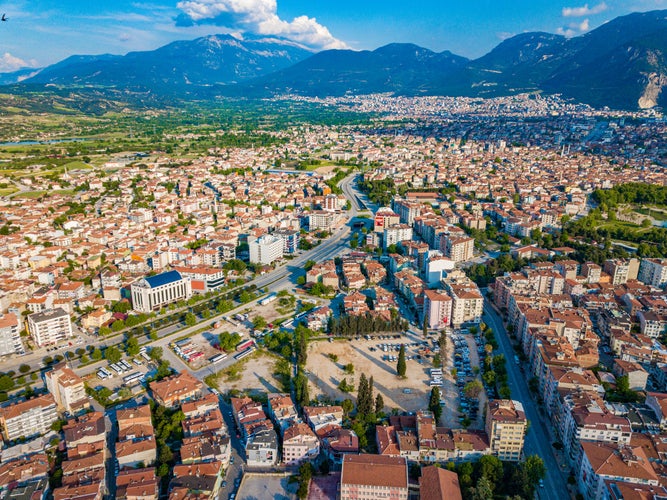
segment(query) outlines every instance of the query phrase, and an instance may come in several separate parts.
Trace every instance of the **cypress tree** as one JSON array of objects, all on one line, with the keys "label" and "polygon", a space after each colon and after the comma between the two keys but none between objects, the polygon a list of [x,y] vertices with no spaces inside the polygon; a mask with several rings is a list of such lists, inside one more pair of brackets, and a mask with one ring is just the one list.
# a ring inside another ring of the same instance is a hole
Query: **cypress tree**
[{"label": "cypress tree", "polygon": [[375,413],[378,414],[382,412],[384,408],[384,401],[382,396],[381,393],[378,393],[375,399]]},{"label": "cypress tree", "polygon": [[397,364],[397,373],[399,377],[405,377],[406,371],[406,370],[405,347],[403,343],[400,348]]},{"label": "cypress tree", "polygon": [[436,426],[442,414],[442,409],[440,405],[440,389],[437,387],[433,387],[431,390],[429,403],[428,408],[434,415]]}]

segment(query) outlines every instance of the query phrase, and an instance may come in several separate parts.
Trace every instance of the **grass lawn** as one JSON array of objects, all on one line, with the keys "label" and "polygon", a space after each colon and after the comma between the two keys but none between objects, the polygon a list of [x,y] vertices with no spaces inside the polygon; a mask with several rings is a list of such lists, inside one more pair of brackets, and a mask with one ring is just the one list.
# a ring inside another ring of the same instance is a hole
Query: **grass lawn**
[{"label": "grass lawn", "polygon": [[40,197],[47,193],[47,191],[27,191],[19,193],[14,197],[18,198],[24,198],[35,199]]}]

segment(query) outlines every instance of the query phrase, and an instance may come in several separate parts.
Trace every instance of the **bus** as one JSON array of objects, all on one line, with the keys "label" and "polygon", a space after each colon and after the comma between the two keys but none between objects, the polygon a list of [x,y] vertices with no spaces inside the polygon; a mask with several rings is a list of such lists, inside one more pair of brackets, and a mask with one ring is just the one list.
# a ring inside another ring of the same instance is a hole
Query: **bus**
[{"label": "bus", "polygon": [[254,340],[250,339],[238,343],[235,349],[240,352],[254,346]]},{"label": "bus", "polygon": [[105,372],[101,371],[103,370],[98,370],[97,373],[98,378],[102,379],[103,380],[109,377],[108,376]]},{"label": "bus", "polygon": [[124,377],[123,380],[124,384],[129,385],[136,382],[140,381],[140,380],[143,376],[143,374],[139,372],[135,372],[131,374]]},{"label": "bus", "polygon": [[141,352],[141,357],[145,359],[148,362],[152,361],[148,354],[144,351],[145,352]]},{"label": "bus", "polygon": [[277,297],[276,293],[272,293],[257,302],[260,304],[258,305],[265,305],[277,299]]},{"label": "bus", "polygon": [[110,364],[110,368],[114,370],[116,373],[121,374],[122,374],[123,370],[116,364],[112,364],[111,366]]},{"label": "bus", "polygon": [[210,363],[216,363],[221,361],[227,358],[229,356],[225,353],[221,353],[223,354],[218,354],[210,358]]},{"label": "bus", "polygon": [[254,347],[251,347],[247,349],[236,354],[234,357],[236,360],[240,360],[251,354],[254,350]]},{"label": "bus", "polygon": [[132,368],[130,364],[126,361],[125,360],[121,360],[119,363],[122,367],[124,367],[126,371],[130,371]]}]

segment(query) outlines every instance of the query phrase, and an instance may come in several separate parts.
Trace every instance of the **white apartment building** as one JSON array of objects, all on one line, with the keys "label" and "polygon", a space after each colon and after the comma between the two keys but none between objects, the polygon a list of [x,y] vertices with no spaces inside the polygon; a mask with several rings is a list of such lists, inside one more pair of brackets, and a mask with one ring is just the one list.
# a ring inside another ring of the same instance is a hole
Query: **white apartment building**
[{"label": "white apartment building", "polygon": [[311,231],[322,229],[328,230],[332,228],[339,220],[340,216],[334,212],[320,211],[312,211],[308,216],[308,226]]},{"label": "white apartment building", "polygon": [[455,262],[463,262],[473,258],[474,243],[474,239],[467,236],[453,236],[445,234],[441,236],[440,246],[443,254]]},{"label": "white apartment building", "polygon": [[458,326],[464,323],[480,323],[483,310],[483,298],[476,284],[466,278],[462,279],[451,280],[447,279],[443,281],[445,288],[452,299],[452,309],[451,322],[453,326]]},{"label": "white apartment building", "polygon": [[268,265],[283,256],[284,243],[282,238],[277,237],[270,235],[263,235],[256,240],[249,243],[249,258],[250,262]]},{"label": "white apartment building", "polygon": [[447,294],[434,290],[424,290],[424,319],[427,323],[427,327],[431,329],[441,329],[451,324],[452,308],[452,299]]},{"label": "white apartment building", "polygon": [[389,227],[385,227],[383,233],[383,248],[385,249],[389,246],[393,244],[397,244],[402,241],[412,240],[413,235],[413,231],[412,227],[405,224],[396,224]]},{"label": "white apartment building", "polygon": [[51,394],[47,394],[29,400],[16,403],[0,408],[0,428],[4,441],[12,441],[22,437],[28,438],[36,435],[43,434],[50,430],[51,424],[58,419],[58,415],[54,398]]},{"label": "white apartment building", "polygon": [[283,436],[283,462],[289,466],[295,466],[307,461],[315,459],[319,454],[320,450],[319,441],[317,437],[307,424],[303,423],[297,423],[286,429]]},{"label": "white apartment building", "polygon": [[173,270],[150,277],[143,278],[131,285],[131,297],[134,311],[149,313],[148,312],[157,310],[171,303],[190,298],[192,294],[191,279],[183,278],[178,271]]},{"label": "white apartment building", "polygon": [[248,467],[270,467],[275,465],[278,460],[278,439],[274,429],[263,429],[249,436],[245,449]]},{"label": "white apartment building", "polygon": [[85,387],[82,379],[63,363],[45,374],[45,381],[47,389],[53,396],[59,409],[67,412],[71,414],[90,406],[90,401],[85,391]]},{"label": "white apartment building", "polygon": [[641,260],[638,275],[638,280],[646,284],[659,288],[664,288],[667,283],[667,259],[647,258]]},{"label": "white apartment building", "polygon": [[492,400],[488,402],[486,424],[486,431],[489,437],[492,454],[504,461],[519,461],[522,455],[527,422],[522,404],[518,401],[512,400]]},{"label": "white apartment building", "polygon": [[25,351],[20,335],[20,324],[17,316],[11,312],[4,315],[0,315],[0,356],[15,354],[23,354]]},{"label": "white apartment building", "polygon": [[616,443],[629,444],[632,436],[631,424],[626,417],[615,415],[608,409],[604,400],[596,394],[583,391],[574,391],[564,397],[560,409],[561,415],[556,419],[560,436],[566,450],[569,454],[571,461],[576,462],[581,458],[577,455],[581,450],[579,444],[581,440]]},{"label": "white apartment building", "polygon": [[70,316],[66,311],[60,308],[46,310],[42,312],[34,313],[27,316],[27,328],[30,335],[38,346],[42,346],[57,343],[72,337],[73,333]]}]

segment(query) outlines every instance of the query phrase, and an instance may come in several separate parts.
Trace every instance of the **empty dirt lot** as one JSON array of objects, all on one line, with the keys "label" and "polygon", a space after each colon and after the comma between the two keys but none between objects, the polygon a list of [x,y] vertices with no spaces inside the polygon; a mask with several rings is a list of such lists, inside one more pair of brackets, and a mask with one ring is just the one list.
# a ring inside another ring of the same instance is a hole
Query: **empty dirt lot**
[{"label": "empty dirt lot", "polygon": [[[373,376],[375,393],[380,392],[384,399],[386,411],[396,408],[406,411],[414,411],[427,408],[430,391],[429,383],[431,363],[425,360],[421,365],[416,359],[406,360],[407,371],[405,380],[396,376],[396,361],[387,361],[382,358],[388,354],[381,350],[370,351],[371,347],[377,348],[381,343],[412,343],[413,339],[402,337],[401,339],[348,340],[331,342],[323,341],[309,344],[307,370],[310,383],[310,397],[315,398],[322,395],[334,400],[355,399],[360,374],[364,373],[367,377]],[[356,388],[350,394],[342,393],[337,387],[343,377]],[[344,366],[352,362],[355,372],[351,375],[344,372]],[[409,347],[406,351],[406,355],[411,356],[416,354],[416,347]],[[338,358],[336,362],[331,360],[327,354],[335,354]],[[397,356],[397,351],[390,353]]]}]

